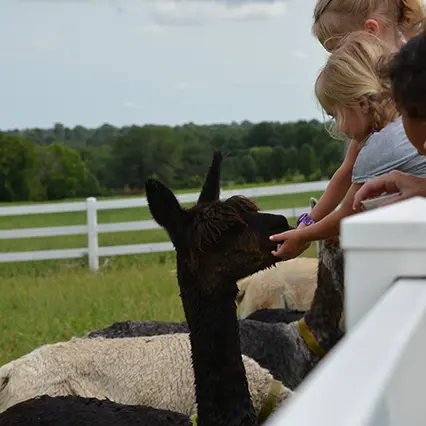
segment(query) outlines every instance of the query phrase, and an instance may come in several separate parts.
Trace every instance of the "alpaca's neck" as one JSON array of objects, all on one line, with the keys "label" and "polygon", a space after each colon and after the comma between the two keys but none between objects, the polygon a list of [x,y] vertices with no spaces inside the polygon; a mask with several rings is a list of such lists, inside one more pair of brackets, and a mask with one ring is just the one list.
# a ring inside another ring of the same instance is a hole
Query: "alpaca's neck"
[{"label": "alpaca's neck", "polygon": [[[343,310],[343,274],[339,273],[341,265],[333,265],[327,264],[319,258],[317,281],[317,287],[310,310],[306,313],[305,318],[306,323],[321,347],[327,351],[333,347],[341,337],[342,333],[339,327],[339,323]],[[336,269],[330,270],[332,266],[336,266]]]},{"label": "alpaca's neck", "polygon": [[207,283],[198,282],[193,276],[187,274],[180,274],[179,278],[182,300],[189,329],[193,360],[198,417],[200,426],[236,425],[241,426],[253,426],[255,422],[255,414],[250,395],[240,348],[239,328],[237,318],[235,300],[237,289],[236,283],[217,286],[221,289],[228,289],[226,294],[221,290],[216,294],[207,295],[198,290]]}]

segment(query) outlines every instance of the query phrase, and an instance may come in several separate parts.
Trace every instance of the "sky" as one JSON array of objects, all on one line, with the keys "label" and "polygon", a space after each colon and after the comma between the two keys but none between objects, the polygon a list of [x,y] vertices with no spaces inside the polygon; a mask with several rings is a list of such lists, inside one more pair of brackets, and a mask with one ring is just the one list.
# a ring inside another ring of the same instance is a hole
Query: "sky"
[{"label": "sky", "polygon": [[314,95],[314,81],[328,54],[311,34],[312,17],[315,0],[0,0],[0,129],[50,127],[59,122],[71,127],[78,125],[97,127],[106,122],[117,126],[130,125],[159,124],[176,125],[189,122],[200,124],[266,120],[283,122],[314,118],[323,121],[324,117]]}]

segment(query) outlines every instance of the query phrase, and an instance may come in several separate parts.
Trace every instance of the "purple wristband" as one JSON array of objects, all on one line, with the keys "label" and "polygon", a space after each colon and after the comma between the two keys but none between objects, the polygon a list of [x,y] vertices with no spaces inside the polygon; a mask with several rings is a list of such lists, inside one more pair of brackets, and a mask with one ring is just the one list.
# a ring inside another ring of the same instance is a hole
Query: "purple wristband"
[{"label": "purple wristband", "polygon": [[297,221],[297,226],[301,225],[299,224],[302,223],[303,223],[308,226],[317,222],[307,214],[309,213],[302,213],[304,214],[300,215]]}]

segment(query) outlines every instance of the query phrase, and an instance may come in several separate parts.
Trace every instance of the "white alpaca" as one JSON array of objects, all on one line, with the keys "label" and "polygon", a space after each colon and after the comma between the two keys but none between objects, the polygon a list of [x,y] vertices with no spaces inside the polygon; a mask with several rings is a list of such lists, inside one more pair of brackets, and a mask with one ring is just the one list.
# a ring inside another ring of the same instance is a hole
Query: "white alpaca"
[{"label": "white alpaca", "polygon": [[314,258],[310,258],[302,257],[283,262],[278,263],[276,267],[258,272],[239,281],[238,284],[239,292],[237,298],[240,318],[245,318],[256,310],[266,308],[274,309],[283,308],[302,310],[306,310],[310,308],[317,285],[317,274],[318,260]]},{"label": "white alpaca", "polygon": [[[18,403],[44,394],[52,396],[75,395],[105,399],[124,404],[135,405],[143,405],[180,412],[189,416],[196,412],[196,400],[189,334],[175,334],[158,336],[115,339],[106,339],[102,338],[88,339],[76,338],[66,342],[44,345],[23,356],[0,367],[0,413]],[[243,355],[243,361],[254,406],[257,413],[272,400],[275,408],[293,392],[275,380],[268,370],[263,368],[255,360]]]}]

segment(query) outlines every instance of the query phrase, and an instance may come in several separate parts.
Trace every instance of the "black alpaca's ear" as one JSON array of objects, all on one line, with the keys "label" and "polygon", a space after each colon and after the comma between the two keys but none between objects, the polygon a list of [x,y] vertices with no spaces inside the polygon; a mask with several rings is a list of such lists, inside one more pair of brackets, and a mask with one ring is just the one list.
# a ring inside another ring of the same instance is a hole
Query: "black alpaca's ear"
[{"label": "black alpaca's ear", "polygon": [[221,151],[214,151],[212,161],[203,185],[200,195],[198,199],[197,204],[202,203],[211,202],[219,200],[220,192],[220,177],[221,165],[223,157]]},{"label": "black alpaca's ear", "polygon": [[154,220],[162,227],[171,232],[175,231],[180,222],[183,211],[178,201],[172,191],[159,181],[155,179],[148,179],[145,183],[146,196],[150,212]]}]

